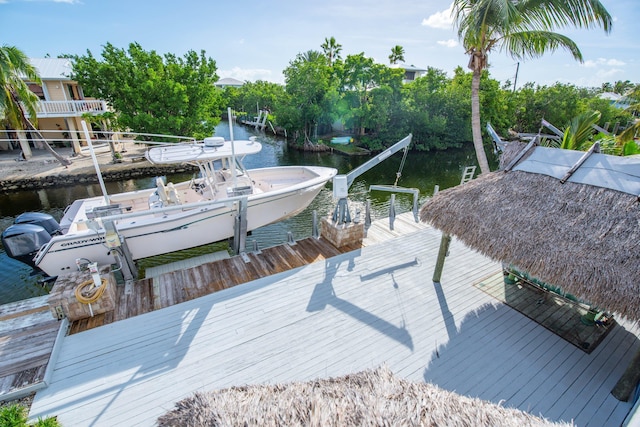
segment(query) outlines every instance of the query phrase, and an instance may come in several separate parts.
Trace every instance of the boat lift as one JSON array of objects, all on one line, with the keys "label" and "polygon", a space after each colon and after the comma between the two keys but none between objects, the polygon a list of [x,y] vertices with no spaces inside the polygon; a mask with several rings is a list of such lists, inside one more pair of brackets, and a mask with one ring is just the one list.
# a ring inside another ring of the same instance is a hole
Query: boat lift
[{"label": "boat lift", "polygon": [[[417,223],[418,221],[418,202],[419,190],[415,188],[405,188],[397,186],[406,158],[408,152],[408,148],[412,138],[412,133],[374,157],[345,175],[336,175],[333,179],[333,198],[338,200],[332,218],[333,222],[338,224],[351,223],[351,216],[349,211],[347,198],[349,188],[357,177],[369,170],[400,150],[404,149],[404,155],[399,170],[396,174],[396,182],[392,185],[370,185],[369,191],[375,190],[380,191],[388,191],[394,193],[406,193],[413,194],[413,213]],[[390,223],[392,229],[393,219],[395,213],[394,204],[395,194],[392,194],[392,203],[390,209]]]}]

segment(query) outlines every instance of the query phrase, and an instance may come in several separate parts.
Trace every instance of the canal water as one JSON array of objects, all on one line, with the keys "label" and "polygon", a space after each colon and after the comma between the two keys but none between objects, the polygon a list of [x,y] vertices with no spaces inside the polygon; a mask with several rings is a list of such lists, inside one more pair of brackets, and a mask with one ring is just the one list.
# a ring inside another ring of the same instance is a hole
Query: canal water
[{"label": "canal water", "polygon": [[[443,189],[459,184],[464,167],[477,164],[473,148],[470,142],[466,148],[429,153],[409,152],[398,185],[403,187],[418,188],[420,192],[420,205],[432,194],[436,185]],[[289,149],[282,139],[259,133],[250,128],[236,125],[234,129],[234,139],[244,139],[256,135],[263,146],[261,153],[245,158],[244,167],[251,168],[285,165],[314,165],[334,167],[342,174],[347,173],[371,158],[367,156],[347,156],[335,153],[311,153]],[[24,191],[0,195],[0,231],[13,223],[13,218],[23,212],[34,211],[50,213],[57,221],[63,216],[64,209],[76,199],[100,195],[100,187],[96,184],[32,191]],[[296,240],[312,235],[313,210],[320,217],[333,211],[332,189],[330,182],[308,208],[296,217],[255,230],[247,239],[247,247],[251,248],[255,240],[260,249],[287,242],[287,233],[291,232]],[[369,186],[375,184],[393,185],[402,160],[402,152],[398,152],[357,178],[351,186],[349,199],[352,206],[365,203],[368,198],[371,202],[373,220],[388,216],[390,193],[377,191],[368,192]],[[40,276],[32,274],[31,268],[6,256],[4,250],[0,248],[0,304],[11,302],[46,294],[49,290],[39,283]],[[138,265],[143,270],[152,266],[214,251],[228,249],[227,241],[216,244],[139,261]],[[155,177],[151,177],[118,182],[106,183],[107,191],[111,194],[155,186]],[[411,211],[412,206],[412,195],[396,194],[396,213]],[[224,121],[216,129],[216,136],[229,137],[229,126]],[[189,175],[167,176],[168,181],[177,182],[193,178]]]}]

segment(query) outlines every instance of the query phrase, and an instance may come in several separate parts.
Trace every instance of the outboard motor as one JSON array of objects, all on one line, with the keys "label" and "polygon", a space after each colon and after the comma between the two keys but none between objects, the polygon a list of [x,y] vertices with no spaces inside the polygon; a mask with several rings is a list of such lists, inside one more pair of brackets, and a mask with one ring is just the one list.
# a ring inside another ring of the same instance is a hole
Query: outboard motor
[{"label": "outboard motor", "polygon": [[31,224],[40,226],[44,228],[51,236],[61,234],[60,226],[56,220],[50,215],[45,213],[37,212],[26,212],[16,217],[13,224]]},{"label": "outboard motor", "polygon": [[42,246],[51,240],[51,236],[46,229],[41,226],[32,224],[14,224],[9,227],[3,232],[1,237],[3,245],[8,256],[24,263],[34,268],[36,268],[33,258]]},{"label": "outboard motor", "polygon": [[42,246],[50,241],[52,236],[61,233],[59,225],[51,215],[43,213],[33,212],[28,212],[18,216],[14,221],[14,224],[9,227],[2,233],[1,237],[2,243],[8,256],[24,263],[36,269],[33,259],[38,251]]}]

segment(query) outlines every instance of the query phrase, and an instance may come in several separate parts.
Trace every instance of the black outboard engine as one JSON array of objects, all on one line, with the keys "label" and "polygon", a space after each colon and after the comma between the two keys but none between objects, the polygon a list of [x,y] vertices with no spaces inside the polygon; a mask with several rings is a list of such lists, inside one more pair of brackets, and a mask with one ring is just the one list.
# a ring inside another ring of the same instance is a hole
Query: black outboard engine
[{"label": "black outboard engine", "polygon": [[50,215],[45,213],[37,212],[27,212],[22,214],[15,218],[14,224],[32,224],[40,226],[44,228],[49,234],[51,236],[58,234],[61,234],[60,226],[56,220]]},{"label": "black outboard engine", "polygon": [[36,269],[33,258],[41,247],[50,241],[52,236],[56,234],[60,234],[60,229],[59,225],[52,216],[47,214],[34,212],[30,212],[19,215],[14,221],[14,224],[9,227],[2,233],[1,240],[7,255]]}]

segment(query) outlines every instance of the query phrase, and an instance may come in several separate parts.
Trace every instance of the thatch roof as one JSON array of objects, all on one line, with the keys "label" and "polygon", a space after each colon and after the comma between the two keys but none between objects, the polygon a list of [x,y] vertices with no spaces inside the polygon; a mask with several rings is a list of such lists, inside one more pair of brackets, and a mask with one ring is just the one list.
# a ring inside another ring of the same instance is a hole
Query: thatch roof
[{"label": "thatch roof", "polygon": [[[472,248],[495,260],[511,264],[537,278],[591,303],[604,310],[612,311],[636,321],[640,319],[640,206],[639,195],[569,180],[563,184],[559,179],[547,175],[520,170],[500,171],[482,175],[466,184],[440,192],[421,207],[420,218],[446,233],[453,235]],[[615,181],[625,181],[627,188],[640,184],[640,162],[626,159],[621,174],[607,177],[608,171],[589,166],[582,174],[598,169],[595,182],[617,185]],[[504,155],[504,167],[522,147],[512,145]],[[599,164],[621,161],[597,153]],[[567,150],[560,150],[546,155],[562,157]],[[573,152],[574,158],[583,154]],[[515,169],[524,164],[524,158]]]},{"label": "thatch roof", "polygon": [[414,383],[395,377],[386,367],[331,379],[324,379],[301,383],[293,383],[282,385],[260,385],[237,387],[216,391],[198,393],[177,403],[176,408],[157,419],[160,427],[180,426],[298,426],[379,426],[383,425],[460,426],[546,426],[567,424],[555,424],[516,409],[512,409],[475,398],[464,397],[425,383]]}]

